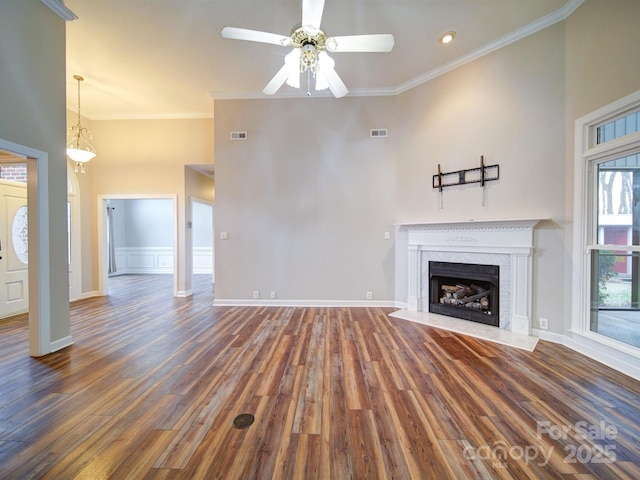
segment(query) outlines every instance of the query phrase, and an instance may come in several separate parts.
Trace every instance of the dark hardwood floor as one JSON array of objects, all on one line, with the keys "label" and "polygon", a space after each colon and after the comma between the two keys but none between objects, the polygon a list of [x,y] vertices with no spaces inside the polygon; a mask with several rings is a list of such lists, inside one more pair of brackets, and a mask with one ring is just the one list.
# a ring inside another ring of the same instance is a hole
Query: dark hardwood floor
[{"label": "dark hardwood floor", "polygon": [[[173,298],[171,276],[124,276],[113,279],[112,295],[73,302],[71,325],[75,345],[40,359],[28,357],[26,316],[0,321],[0,479],[214,479],[218,478],[285,479],[438,479],[493,478],[640,479],[640,383],[564,347],[542,341],[532,353],[388,317],[391,308],[328,308],[212,307],[212,285],[198,277],[192,298]],[[241,413],[254,414],[255,422],[246,429],[233,428],[233,419]]]}]

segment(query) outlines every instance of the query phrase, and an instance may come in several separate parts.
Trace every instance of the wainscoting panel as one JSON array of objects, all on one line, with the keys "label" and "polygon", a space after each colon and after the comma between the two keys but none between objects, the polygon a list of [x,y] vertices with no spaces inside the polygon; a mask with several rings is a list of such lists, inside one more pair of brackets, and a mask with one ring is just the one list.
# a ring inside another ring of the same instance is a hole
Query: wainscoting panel
[{"label": "wainscoting panel", "polygon": [[116,274],[172,274],[174,262],[173,257],[173,247],[122,247],[116,249]]},{"label": "wainscoting panel", "polygon": [[193,274],[213,274],[213,247],[193,247]]},{"label": "wainscoting panel", "polygon": [[[115,253],[116,259],[116,270],[115,274],[172,274],[174,269],[174,256],[172,247],[121,247],[116,249]],[[193,274],[213,274],[213,249],[210,247],[197,247],[193,249]]]}]

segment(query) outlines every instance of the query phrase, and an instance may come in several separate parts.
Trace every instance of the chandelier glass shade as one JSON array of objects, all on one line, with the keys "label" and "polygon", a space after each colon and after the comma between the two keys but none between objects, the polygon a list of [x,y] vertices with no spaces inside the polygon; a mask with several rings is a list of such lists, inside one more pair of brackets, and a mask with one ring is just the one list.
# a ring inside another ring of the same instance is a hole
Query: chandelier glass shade
[{"label": "chandelier glass shade", "polygon": [[80,75],[74,75],[74,79],[78,81],[78,109],[77,124],[70,127],[70,138],[68,142],[66,151],[67,155],[72,161],[76,162],[75,171],[84,173],[84,164],[88,162],[96,156],[96,151],[89,141],[92,137],[91,132],[81,124],[80,95],[80,82],[84,80]]}]

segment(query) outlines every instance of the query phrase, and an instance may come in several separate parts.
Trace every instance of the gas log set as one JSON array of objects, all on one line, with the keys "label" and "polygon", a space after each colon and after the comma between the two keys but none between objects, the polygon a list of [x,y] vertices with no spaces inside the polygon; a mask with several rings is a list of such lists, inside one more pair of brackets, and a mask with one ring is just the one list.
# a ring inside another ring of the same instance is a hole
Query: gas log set
[{"label": "gas log set", "polygon": [[489,298],[490,291],[478,285],[472,283],[468,285],[461,284],[449,285],[441,285],[441,295],[438,301],[442,304],[455,305],[477,310],[488,311],[490,303]]},{"label": "gas log set", "polygon": [[424,293],[428,300],[428,312],[481,323],[493,326],[499,326],[500,320],[499,290],[500,280],[500,267],[496,265],[474,264],[430,261],[428,291]]}]

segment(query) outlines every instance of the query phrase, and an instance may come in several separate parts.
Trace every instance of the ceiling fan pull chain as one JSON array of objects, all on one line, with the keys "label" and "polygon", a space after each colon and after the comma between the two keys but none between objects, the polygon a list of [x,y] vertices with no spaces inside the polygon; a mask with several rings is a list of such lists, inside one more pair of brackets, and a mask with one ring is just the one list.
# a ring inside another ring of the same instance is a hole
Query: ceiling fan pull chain
[{"label": "ceiling fan pull chain", "polygon": [[310,87],[310,75],[311,73],[309,69],[307,71],[307,96],[311,96]]}]

